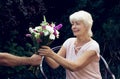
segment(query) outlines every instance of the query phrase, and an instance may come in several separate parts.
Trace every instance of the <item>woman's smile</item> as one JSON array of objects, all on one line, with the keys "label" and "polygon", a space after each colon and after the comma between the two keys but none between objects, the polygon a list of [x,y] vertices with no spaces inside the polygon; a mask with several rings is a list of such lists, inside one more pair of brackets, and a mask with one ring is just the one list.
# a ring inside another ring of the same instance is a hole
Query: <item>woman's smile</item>
[{"label": "woman's smile", "polygon": [[81,31],[77,29],[72,31],[75,33],[79,32]]}]

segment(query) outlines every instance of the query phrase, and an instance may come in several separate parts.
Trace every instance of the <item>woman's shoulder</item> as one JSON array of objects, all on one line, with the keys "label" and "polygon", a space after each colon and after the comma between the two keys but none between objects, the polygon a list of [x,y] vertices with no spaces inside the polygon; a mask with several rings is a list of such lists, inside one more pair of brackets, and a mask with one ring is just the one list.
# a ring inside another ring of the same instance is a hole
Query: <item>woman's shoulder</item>
[{"label": "woman's shoulder", "polygon": [[67,46],[73,43],[76,38],[73,37],[69,38],[62,44],[66,46],[67,44]]},{"label": "woman's shoulder", "polygon": [[99,46],[99,44],[96,40],[92,39],[90,45],[97,46]]},{"label": "woman's shoulder", "polygon": [[92,42],[98,44],[98,42],[96,40],[92,39]]},{"label": "woman's shoulder", "polygon": [[69,38],[65,41],[73,41],[77,38],[74,37],[70,37],[72,38]]}]

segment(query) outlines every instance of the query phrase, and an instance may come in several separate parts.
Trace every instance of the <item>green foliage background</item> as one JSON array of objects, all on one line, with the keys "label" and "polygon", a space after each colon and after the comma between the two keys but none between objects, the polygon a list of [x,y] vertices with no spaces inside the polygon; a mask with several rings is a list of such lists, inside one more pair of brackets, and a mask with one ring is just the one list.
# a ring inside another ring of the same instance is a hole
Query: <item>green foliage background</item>
[{"label": "green foliage background", "polygon": [[[62,23],[63,27],[60,31],[60,38],[56,40],[52,43],[51,47],[55,46],[60,45],[68,38],[73,36],[71,30],[71,26],[69,22],[69,15],[76,11],[82,10],[86,10],[92,14],[94,20],[94,24],[92,29],[94,34],[93,38],[100,44],[101,50],[101,54],[107,61],[112,71],[115,75],[116,79],[120,79],[120,45],[120,15],[120,1],[118,0],[63,0],[65,1],[59,0],[0,0],[0,51],[3,52],[8,52],[15,55],[22,56],[31,56],[33,51],[32,50],[32,43],[30,39],[25,37],[25,34],[28,33],[28,28],[31,27],[29,26],[34,27],[38,25],[42,22],[42,16],[45,15],[47,19],[48,23],[52,21],[57,23],[56,24]],[[0,67],[0,75],[6,75],[10,78],[10,75],[16,72],[20,74],[21,71],[26,70],[26,72],[29,66],[20,66],[15,68],[7,67]],[[49,78],[56,79],[61,79],[58,74],[59,73],[63,75],[64,78],[66,76],[61,72],[64,71],[61,67],[54,71],[53,71],[44,61],[44,65],[45,71]],[[40,79],[41,78],[43,76],[39,75]],[[51,74],[49,73],[54,73],[55,74]],[[4,78],[2,79],[6,79],[8,78]],[[22,78],[23,79],[26,77]]]}]

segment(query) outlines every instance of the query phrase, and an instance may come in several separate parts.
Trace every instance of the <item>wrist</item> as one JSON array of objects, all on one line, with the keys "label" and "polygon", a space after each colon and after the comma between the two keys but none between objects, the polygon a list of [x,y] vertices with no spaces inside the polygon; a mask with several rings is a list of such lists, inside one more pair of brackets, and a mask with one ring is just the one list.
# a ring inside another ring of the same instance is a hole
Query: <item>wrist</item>
[{"label": "wrist", "polygon": [[52,58],[55,54],[54,51],[53,53],[52,51],[48,57]]},{"label": "wrist", "polygon": [[53,52],[50,57],[53,59],[56,57],[56,53]]},{"label": "wrist", "polygon": [[23,57],[22,61],[21,62],[22,65],[31,65],[32,64],[32,60],[31,57]]},{"label": "wrist", "polygon": [[28,62],[29,60],[28,65],[33,65],[32,60],[31,56],[30,58],[29,56],[28,60]]}]

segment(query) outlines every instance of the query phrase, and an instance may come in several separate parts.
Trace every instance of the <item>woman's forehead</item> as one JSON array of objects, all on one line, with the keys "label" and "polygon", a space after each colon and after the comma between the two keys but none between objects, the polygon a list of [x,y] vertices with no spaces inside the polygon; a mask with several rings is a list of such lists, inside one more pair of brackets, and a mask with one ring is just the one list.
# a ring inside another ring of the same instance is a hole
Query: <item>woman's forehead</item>
[{"label": "woman's forehead", "polygon": [[71,23],[82,23],[84,21],[80,20],[72,20]]}]

